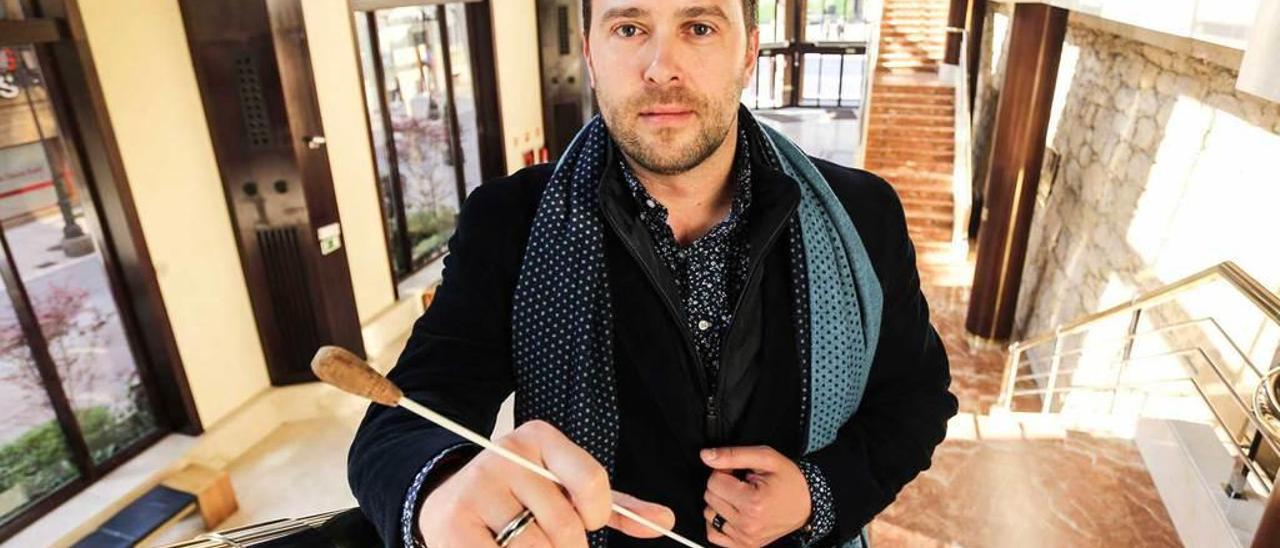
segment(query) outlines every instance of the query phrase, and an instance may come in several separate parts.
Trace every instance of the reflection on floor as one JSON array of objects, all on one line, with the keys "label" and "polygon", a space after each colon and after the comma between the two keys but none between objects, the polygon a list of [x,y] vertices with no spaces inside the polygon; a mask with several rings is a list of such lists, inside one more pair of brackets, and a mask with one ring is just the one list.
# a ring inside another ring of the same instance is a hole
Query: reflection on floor
[{"label": "reflection on floor", "polygon": [[943,337],[950,356],[954,392],[960,400],[960,414],[949,424],[948,439],[936,449],[932,466],[899,494],[898,500],[877,517],[871,528],[871,545],[917,547],[1181,546],[1178,536],[1133,441],[1060,429],[1051,418],[1042,422],[986,417],[999,392],[1005,352],[968,338],[963,327],[973,260],[955,259],[941,249],[919,249],[921,274],[934,323]]},{"label": "reflection on floor", "polygon": [[[286,423],[241,457],[228,468],[240,509],[217,529],[223,530],[280,518],[295,518],[357,505],[348,487],[345,472],[347,451],[362,414]],[[161,544],[188,539],[205,532],[198,515],[193,515],[154,538],[155,544]]]},{"label": "reflection on floor", "polygon": [[752,112],[758,120],[784,133],[809,155],[821,158],[848,167],[854,166],[855,155],[861,135],[861,128],[856,116],[856,110],[849,108],[807,108],[794,107],[790,108],[756,110]]}]

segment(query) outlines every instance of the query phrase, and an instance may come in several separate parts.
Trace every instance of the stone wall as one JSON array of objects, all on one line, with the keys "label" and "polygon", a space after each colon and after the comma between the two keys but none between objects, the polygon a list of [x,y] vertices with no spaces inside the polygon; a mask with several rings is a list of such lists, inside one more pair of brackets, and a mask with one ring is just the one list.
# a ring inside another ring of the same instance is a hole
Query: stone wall
[{"label": "stone wall", "polygon": [[[1192,53],[1195,48],[1171,49],[1127,37],[1073,14],[1064,45],[1046,158],[1019,299],[1014,340],[1042,333],[1082,316],[1115,305],[1228,259],[1237,263],[1273,291],[1280,288],[1280,154],[1280,105],[1235,91],[1236,68]],[[1145,316],[1143,329],[1214,315],[1255,365],[1264,369],[1275,360],[1278,329],[1235,293],[1215,285],[1187,295]],[[1199,345],[1223,349],[1222,339],[1207,336],[1201,326],[1164,332],[1154,346],[1170,350]],[[1120,331],[1129,323],[1126,316],[1111,325]]]}]

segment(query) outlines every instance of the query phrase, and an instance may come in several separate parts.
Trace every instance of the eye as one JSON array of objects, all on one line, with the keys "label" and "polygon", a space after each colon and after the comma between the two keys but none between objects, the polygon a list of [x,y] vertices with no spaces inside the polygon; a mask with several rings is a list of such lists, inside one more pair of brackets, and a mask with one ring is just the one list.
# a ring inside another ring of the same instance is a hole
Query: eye
[{"label": "eye", "polygon": [[711,26],[701,23],[695,23],[690,27],[694,34],[698,36],[708,36],[715,31]]},{"label": "eye", "polygon": [[639,33],[640,31],[638,27],[634,25],[630,24],[623,24],[616,28],[615,32],[623,37],[628,38],[632,37]]}]

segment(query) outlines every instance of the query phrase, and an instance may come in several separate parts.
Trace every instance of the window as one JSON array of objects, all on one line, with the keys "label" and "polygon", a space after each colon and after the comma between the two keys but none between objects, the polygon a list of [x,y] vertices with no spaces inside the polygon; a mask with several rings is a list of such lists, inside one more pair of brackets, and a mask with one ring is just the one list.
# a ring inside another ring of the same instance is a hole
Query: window
[{"label": "window", "polygon": [[870,29],[863,15],[863,0],[759,0],[757,16],[761,47],[754,79],[745,87],[742,100],[748,107],[758,109],[794,106],[830,107],[856,107],[862,103],[862,84],[867,75],[866,47]]},{"label": "window", "polygon": [[[69,71],[57,71],[76,50],[63,21],[26,16],[37,12],[16,0],[0,0],[0,279],[5,293],[0,299],[0,400],[6,403],[0,418],[0,541],[158,439],[173,426],[162,407],[148,352],[136,336],[138,323],[115,258],[108,250],[100,214],[82,152],[87,149],[67,89],[76,92],[78,112],[91,111],[85,90],[66,84],[67,74],[84,76],[78,64]],[[120,207],[120,200],[113,198],[106,207]],[[127,229],[118,238],[129,239]]]},{"label": "window", "polygon": [[407,280],[444,252],[462,202],[469,191],[482,183],[482,133],[496,133],[496,105],[486,109],[477,80],[477,63],[467,8],[488,10],[487,3],[457,3],[414,5],[355,12],[355,23],[388,247],[399,291],[416,282]]}]

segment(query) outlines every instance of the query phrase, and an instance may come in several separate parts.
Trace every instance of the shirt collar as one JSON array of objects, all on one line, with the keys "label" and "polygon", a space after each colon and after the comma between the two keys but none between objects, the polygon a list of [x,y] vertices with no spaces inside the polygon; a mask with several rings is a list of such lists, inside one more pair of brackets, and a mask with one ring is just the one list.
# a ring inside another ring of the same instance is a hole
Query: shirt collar
[{"label": "shirt collar", "polygon": [[[751,202],[751,169],[750,144],[748,140],[746,128],[740,124],[738,131],[734,162],[731,168],[730,179],[734,187],[734,193],[729,214],[720,224],[735,227],[744,216]],[[667,209],[649,194],[626,162],[622,154],[614,154],[622,177],[639,207],[642,219],[665,223],[668,213]],[[617,148],[616,142],[610,137],[610,146]]]}]

